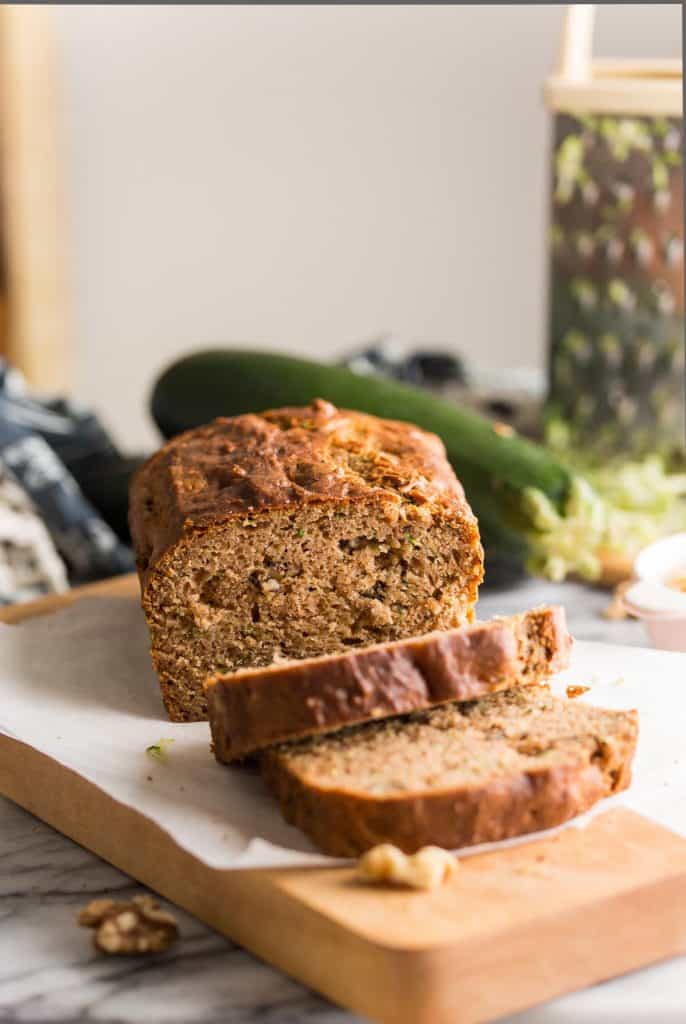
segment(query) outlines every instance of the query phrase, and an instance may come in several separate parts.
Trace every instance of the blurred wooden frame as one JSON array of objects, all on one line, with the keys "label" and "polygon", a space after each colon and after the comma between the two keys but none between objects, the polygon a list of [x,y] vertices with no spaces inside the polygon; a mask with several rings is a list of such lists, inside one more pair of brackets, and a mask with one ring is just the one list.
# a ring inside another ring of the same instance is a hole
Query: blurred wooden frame
[{"label": "blurred wooden frame", "polygon": [[33,388],[62,391],[70,382],[71,354],[67,283],[67,246],[60,169],[59,86],[51,8],[31,5],[5,4],[0,5],[0,236],[2,251],[2,288],[0,312],[0,353],[24,372]]}]

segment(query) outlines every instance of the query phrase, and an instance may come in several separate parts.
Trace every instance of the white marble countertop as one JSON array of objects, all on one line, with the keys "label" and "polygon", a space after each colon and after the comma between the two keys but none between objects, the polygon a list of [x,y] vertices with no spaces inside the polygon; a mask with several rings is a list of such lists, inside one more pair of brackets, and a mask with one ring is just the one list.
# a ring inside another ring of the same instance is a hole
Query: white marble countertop
[{"label": "white marble countertop", "polygon": [[[90,933],[74,926],[75,914],[89,899],[104,895],[129,896],[141,891],[135,882],[0,797],[0,1021],[60,1024],[95,1021],[105,1024],[150,1024],[193,1021],[202,1024],[353,1024],[360,1019],[337,1008],[225,940],[179,910],[181,939],[169,952],[149,960],[107,958],[94,954]],[[643,970],[507,1019],[509,1024],[615,1023],[674,1024],[686,1020],[686,960],[680,959]],[[509,613],[541,603],[556,602],[566,605],[572,632],[580,639],[639,645],[646,643],[641,625],[632,621],[609,622],[599,614],[608,602],[608,594],[575,584],[553,585],[530,582],[506,591],[485,593],[479,604],[480,617]]]}]

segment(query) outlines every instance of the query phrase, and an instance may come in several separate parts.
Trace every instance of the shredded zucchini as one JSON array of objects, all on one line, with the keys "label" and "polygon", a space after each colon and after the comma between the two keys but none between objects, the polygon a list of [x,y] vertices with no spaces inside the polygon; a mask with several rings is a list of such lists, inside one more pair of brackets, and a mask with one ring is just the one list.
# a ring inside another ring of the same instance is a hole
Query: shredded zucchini
[{"label": "shredded zucchini", "polygon": [[675,472],[664,457],[656,455],[639,460],[630,460],[617,457],[599,462],[580,454],[569,446],[564,424],[555,421],[549,425],[547,436],[548,448],[571,467],[575,475],[562,515],[542,492],[530,491],[524,495],[527,508],[535,529],[527,534],[530,552],[528,567],[534,573],[557,581],[572,573],[591,579],[597,578],[601,568],[598,552],[607,551],[632,559],[642,547],[664,535],[686,529],[686,472]]}]

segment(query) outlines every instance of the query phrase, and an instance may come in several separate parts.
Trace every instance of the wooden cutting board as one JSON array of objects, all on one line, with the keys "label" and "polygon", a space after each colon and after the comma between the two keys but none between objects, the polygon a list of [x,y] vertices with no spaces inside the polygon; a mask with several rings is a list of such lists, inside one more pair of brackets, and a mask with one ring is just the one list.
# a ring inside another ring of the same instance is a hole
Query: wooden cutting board
[{"label": "wooden cutting board", "polygon": [[[4,735],[0,739],[0,791],[44,821],[261,957],[334,1001],[384,1024],[454,1024],[491,1020],[628,971],[686,951],[686,840],[629,811],[615,808],[595,818],[585,829],[572,829],[525,845],[464,859],[452,882],[430,893],[364,887],[355,882],[351,868],[324,868],[230,871],[209,868],[179,846],[161,828],[48,757]],[[0,617],[8,623],[51,612],[85,593],[137,597],[137,581],[129,577],[5,611]]]}]

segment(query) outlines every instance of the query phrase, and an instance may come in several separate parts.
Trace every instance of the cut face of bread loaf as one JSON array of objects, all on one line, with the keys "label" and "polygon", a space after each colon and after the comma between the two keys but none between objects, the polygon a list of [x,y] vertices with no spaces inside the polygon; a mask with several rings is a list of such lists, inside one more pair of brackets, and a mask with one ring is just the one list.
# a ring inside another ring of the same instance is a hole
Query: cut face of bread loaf
[{"label": "cut face of bread loaf", "polygon": [[471,700],[501,689],[541,682],[567,665],[571,644],[562,607],[545,607],[510,617],[336,654],[211,677],[205,685],[215,756],[226,763],[288,738],[329,731],[368,720],[407,713],[447,701]]},{"label": "cut face of bread loaf", "polygon": [[353,857],[380,843],[392,843],[409,854],[428,844],[452,849],[509,838],[559,825],[628,785],[638,729],[637,712],[618,712],[555,697],[544,687],[524,687],[490,695],[478,701],[447,705],[407,717],[363,725],[328,736],[270,748],[260,756],[264,778],[280,803],[285,820],[299,827],[327,854]]},{"label": "cut face of bread loaf", "polygon": [[271,664],[281,658],[306,658],[470,623],[484,562],[477,525],[438,439],[410,425],[341,410],[317,400],[311,406],[219,420],[171,440],[137,472],[130,492],[130,520],[153,656],[169,717],[182,722],[207,716],[202,683],[210,673]]}]

